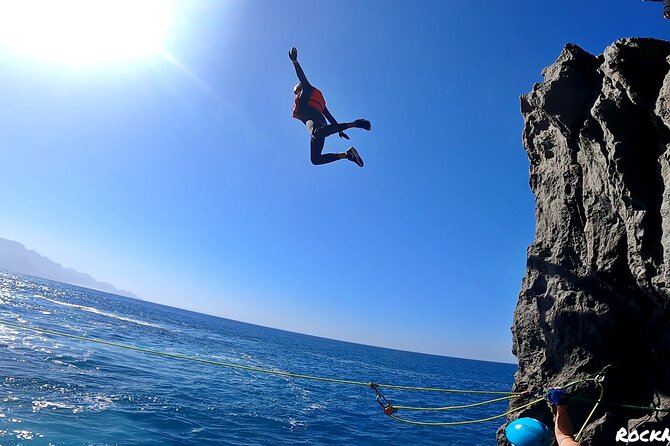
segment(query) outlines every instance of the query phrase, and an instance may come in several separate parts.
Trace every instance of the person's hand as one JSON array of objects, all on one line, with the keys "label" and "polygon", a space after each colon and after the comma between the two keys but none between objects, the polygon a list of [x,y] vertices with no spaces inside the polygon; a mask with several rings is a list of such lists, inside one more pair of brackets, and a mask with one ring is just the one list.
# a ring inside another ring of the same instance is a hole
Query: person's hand
[{"label": "person's hand", "polygon": [[546,395],[546,399],[554,406],[558,406],[562,405],[567,404],[567,401],[569,394],[568,392],[562,389],[555,388],[548,391]]},{"label": "person's hand", "polygon": [[289,53],[288,54],[291,61],[296,62],[297,60],[298,53],[296,48],[294,47],[292,47],[289,51]]},{"label": "person's hand", "polygon": [[343,138],[348,140],[350,139],[348,135],[342,131],[341,130],[338,134],[340,138]]}]

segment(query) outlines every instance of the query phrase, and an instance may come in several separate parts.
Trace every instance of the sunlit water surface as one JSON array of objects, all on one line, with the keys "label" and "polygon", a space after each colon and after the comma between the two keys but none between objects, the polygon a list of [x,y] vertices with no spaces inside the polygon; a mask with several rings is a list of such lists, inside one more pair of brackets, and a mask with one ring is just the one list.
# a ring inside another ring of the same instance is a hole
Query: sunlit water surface
[{"label": "sunlit water surface", "polygon": [[[385,416],[371,388],[271,375],[161,356],[0,325],[0,445],[415,445],[495,445],[495,431],[502,421],[443,427],[404,425]],[[450,358],[390,350],[323,339],[255,326],[49,281],[0,271],[0,320],[123,344],[217,361],[266,369],[364,382],[461,389],[509,390],[515,369],[513,365]],[[395,405],[442,406],[472,403],[483,397],[448,394],[383,390],[386,397]],[[506,411],[505,403],[434,414],[403,412],[401,416],[423,421],[454,421],[483,418]]]}]

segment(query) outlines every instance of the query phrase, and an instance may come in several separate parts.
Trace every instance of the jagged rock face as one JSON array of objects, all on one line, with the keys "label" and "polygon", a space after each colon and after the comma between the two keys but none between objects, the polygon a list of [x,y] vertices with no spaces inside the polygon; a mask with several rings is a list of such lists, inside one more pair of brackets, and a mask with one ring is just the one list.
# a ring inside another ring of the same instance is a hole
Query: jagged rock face
[{"label": "jagged rock face", "polygon": [[[530,184],[536,203],[536,238],[528,250],[527,269],[512,324],[513,351],[520,362],[514,388],[542,390],[562,386],[612,365],[604,380],[604,401],[610,403],[670,407],[670,150],[670,42],[638,38],[616,41],[598,58],[571,44],[567,45],[556,62],[543,71],[544,81],[520,99],[525,125],[522,138],[530,161]],[[582,435],[592,445],[614,445],[618,429],[663,429],[670,426],[670,413],[643,411],[601,403]],[[580,429],[594,405],[593,401],[575,401],[569,406],[575,428]],[[549,405],[541,402],[513,416],[533,416],[554,427]],[[586,382],[575,389],[575,393],[593,399],[598,386]],[[511,407],[519,407],[523,401],[512,403]]]}]

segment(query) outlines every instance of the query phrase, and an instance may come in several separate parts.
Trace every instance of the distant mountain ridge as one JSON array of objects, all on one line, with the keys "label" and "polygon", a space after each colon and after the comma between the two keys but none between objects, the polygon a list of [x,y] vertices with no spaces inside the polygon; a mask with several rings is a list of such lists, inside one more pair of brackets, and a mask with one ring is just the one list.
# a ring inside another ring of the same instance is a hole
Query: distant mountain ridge
[{"label": "distant mountain ridge", "polygon": [[120,290],[108,283],[98,281],[88,274],[77,271],[71,268],[67,268],[34,251],[28,249],[20,243],[15,241],[0,238],[0,269],[39,277],[102,291],[134,298],[139,297],[128,291]]}]

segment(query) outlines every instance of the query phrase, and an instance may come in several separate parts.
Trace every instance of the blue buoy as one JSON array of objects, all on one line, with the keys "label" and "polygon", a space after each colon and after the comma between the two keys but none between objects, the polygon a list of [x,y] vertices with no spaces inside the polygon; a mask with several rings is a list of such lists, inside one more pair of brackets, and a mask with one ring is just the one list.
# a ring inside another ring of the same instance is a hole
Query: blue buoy
[{"label": "blue buoy", "polygon": [[553,436],[551,432],[545,424],[533,418],[526,417],[517,419],[509,424],[506,429],[506,435],[509,442],[516,446],[550,446],[553,441]]}]

